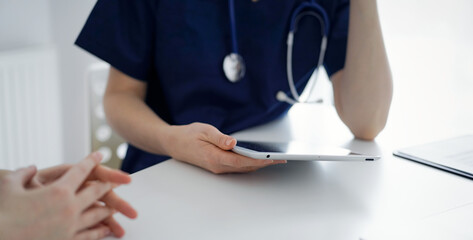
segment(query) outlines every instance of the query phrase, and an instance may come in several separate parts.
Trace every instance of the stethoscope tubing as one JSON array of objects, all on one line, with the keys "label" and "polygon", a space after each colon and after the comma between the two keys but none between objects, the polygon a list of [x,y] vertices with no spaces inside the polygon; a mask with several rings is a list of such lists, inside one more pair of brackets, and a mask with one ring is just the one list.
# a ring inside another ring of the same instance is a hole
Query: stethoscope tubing
[{"label": "stethoscope tubing", "polygon": [[229,0],[229,10],[230,18],[231,30],[232,48],[232,53],[239,54],[238,52],[238,48],[237,35],[236,28],[235,11],[235,7],[234,0]]},{"label": "stethoscope tubing", "polygon": [[[290,98],[287,94],[282,91],[278,91],[276,98],[280,101],[292,104],[303,102],[304,103],[312,103],[307,101],[300,101],[300,97],[295,86],[293,77],[292,60],[294,37],[297,30],[297,26],[300,19],[306,16],[312,16],[318,19],[321,26],[322,39],[318,61],[313,73],[314,77],[313,81],[309,80],[306,87],[310,87],[309,98],[312,94],[315,84],[317,81],[319,73],[319,69],[323,62],[327,46],[329,30],[330,28],[328,15],[324,9],[314,0],[309,0],[311,1],[304,2],[296,8],[292,14],[289,29],[287,41],[287,57],[286,62],[287,78],[290,91],[293,98]],[[230,61],[227,59],[232,59],[240,64],[245,69],[244,59],[239,55],[238,46],[235,13],[235,7],[234,0],[229,0],[229,9],[232,45],[232,53],[225,58],[224,65],[224,71],[229,81],[236,82],[244,76],[244,69],[241,73],[241,76],[228,78],[230,76],[234,76],[233,72],[229,72],[225,67],[225,61]]]},{"label": "stethoscope tubing", "polygon": [[297,17],[303,10],[310,9],[317,11],[317,14],[322,17],[320,18],[319,16],[319,20],[322,25],[324,25],[323,35],[328,36],[330,27],[330,24],[328,16],[325,10],[318,4],[314,1],[310,1],[312,2],[304,2],[296,8],[292,14],[291,19],[289,30],[289,32],[295,32],[298,20]]},{"label": "stethoscope tubing", "polygon": [[[286,67],[288,83],[290,90],[294,102],[299,102],[310,103],[312,102],[302,101],[300,100],[300,96],[295,86],[293,77],[292,60],[294,40],[294,37],[297,30],[297,25],[300,20],[301,19],[306,16],[311,16],[316,18],[319,22],[321,26],[322,39],[321,44],[319,56],[317,60],[317,64],[314,70],[314,80],[308,82],[306,87],[310,89],[308,96],[311,97],[316,82],[317,82],[319,73],[319,69],[323,62],[327,45],[327,35],[325,35],[328,27],[323,18],[324,14],[320,15],[312,11],[307,11],[301,12],[302,6],[299,6],[298,9],[294,13],[290,23],[294,25],[289,28],[291,29],[288,34],[287,43],[287,58]],[[292,102],[293,101],[289,102],[286,100],[291,99],[287,96],[283,97],[282,93],[278,93],[277,99],[293,104]],[[314,5],[318,8],[315,9],[321,9],[318,5]],[[322,13],[326,13],[322,9]]]}]

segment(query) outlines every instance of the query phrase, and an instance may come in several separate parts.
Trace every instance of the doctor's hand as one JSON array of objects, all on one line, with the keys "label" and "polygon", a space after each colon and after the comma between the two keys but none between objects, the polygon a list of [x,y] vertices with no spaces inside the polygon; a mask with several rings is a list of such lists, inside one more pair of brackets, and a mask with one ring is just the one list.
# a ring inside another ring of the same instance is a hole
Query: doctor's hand
[{"label": "doctor's hand", "polygon": [[90,174],[100,162],[100,154],[92,154],[81,162],[71,167],[55,181],[43,186],[29,189],[28,185],[37,173],[36,167],[23,168],[4,176],[0,178],[0,239],[93,239],[100,239],[111,233],[111,228],[103,222],[112,216],[115,210],[97,202],[113,189],[113,184],[109,182],[94,181],[84,182]]},{"label": "doctor's hand", "polygon": [[236,139],[222,133],[216,128],[208,124],[198,123],[193,123],[188,125],[174,126],[170,126],[171,136],[165,147],[166,151],[172,158],[192,164],[208,170],[216,174],[243,172],[250,172],[271,165],[287,162],[283,160],[266,160],[254,159],[243,156],[230,151],[236,144]]}]

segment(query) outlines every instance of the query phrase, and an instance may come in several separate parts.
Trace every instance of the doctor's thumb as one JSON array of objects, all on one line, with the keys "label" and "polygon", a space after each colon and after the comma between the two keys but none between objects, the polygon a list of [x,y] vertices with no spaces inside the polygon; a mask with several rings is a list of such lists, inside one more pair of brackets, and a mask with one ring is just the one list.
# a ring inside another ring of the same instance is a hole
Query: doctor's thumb
[{"label": "doctor's thumb", "polygon": [[224,150],[231,150],[236,144],[236,139],[230,136],[226,135],[222,133],[217,129],[212,127],[211,131],[207,132],[208,141],[215,145],[216,146]]},{"label": "doctor's thumb", "polygon": [[224,134],[220,134],[218,142],[218,147],[224,150],[229,150],[233,149],[233,148],[236,144],[236,139],[230,136]]}]

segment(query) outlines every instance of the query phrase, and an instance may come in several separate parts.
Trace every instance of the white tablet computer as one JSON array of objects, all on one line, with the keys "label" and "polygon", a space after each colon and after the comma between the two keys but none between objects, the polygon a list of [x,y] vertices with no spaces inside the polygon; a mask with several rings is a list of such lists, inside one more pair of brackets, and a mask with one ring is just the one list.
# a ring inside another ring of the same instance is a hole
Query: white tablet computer
[{"label": "white tablet computer", "polygon": [[378,156],[367,155],[359,153],[355,153],[347,149],[336,147],[320,146],[316,146],[301,142],[297,142],[293,141],[289,142],[259,142],[237,141],[237,145],[232,150],[237,153],[251,158],[258,159],[287,160],[331,161],[373,161],[381,158]]}]

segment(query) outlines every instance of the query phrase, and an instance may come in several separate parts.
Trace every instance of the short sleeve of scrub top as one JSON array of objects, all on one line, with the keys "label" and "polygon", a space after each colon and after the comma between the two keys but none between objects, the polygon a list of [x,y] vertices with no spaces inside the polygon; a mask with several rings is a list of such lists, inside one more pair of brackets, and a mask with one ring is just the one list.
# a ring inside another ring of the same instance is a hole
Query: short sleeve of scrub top
[{"label": "short sleeve of scrub top", "polygon": [[338,71],[344,67],[346,54],[347,42],[348,35],[349,9],[349,1],[341,1],[333,10],[331,21],[330,33],[325,57],[324,62],[324,66],[328,75],[331,76]]},{"label": "short sleeve of scrub top", "polygon": [[135,0],[131,1],[123,0],[99,0],[95,6],[76,42],[77,45],[97,56],[124,73],[136,79],[146,81],[152,77],[154,52],[153,50],[154,30],[154,16],[152,1]]},{"label": "short sleeve of scrub top", "polygon": [[[231,36],[228,8],[228,1],[222,0],[132,0],[98,0],[76,42],[78,46],[109,63],[110,65],[133,78],[147,83],[146,104],[163,120],[172,125],[181,125],[199,122],[210,124],[227,134],[268,122],[285,115],[291,105],[278,101],[275,97],[278,91],[284,91],[290,95],[286,72],[286,41],[291,13],[304,0],[284,1],[260,0],[256,2],[249,0],[235,0],[235,11],[237,39],[239,52],[245,60],[247,69],[245,77],[235,84],[227,80],[222,69],[222,62],[225,56],[232,51]],[[293,64],[295,84],[299,92],[303,90],[316,64],[320,50],[321,34],[320,23],[313,18],[306,17],[300,20],[294,42]],[[324,8],[330,21],[329,41],[324,63],[324,67],[330,76],[344,67],[348,30],[349,0],[318,0],[317,2]],[[122,166],[123,170],[131,173],[161,162],[169,157],[148,153],[130,144]]]}]

